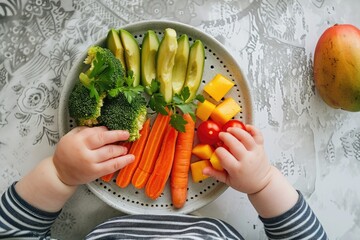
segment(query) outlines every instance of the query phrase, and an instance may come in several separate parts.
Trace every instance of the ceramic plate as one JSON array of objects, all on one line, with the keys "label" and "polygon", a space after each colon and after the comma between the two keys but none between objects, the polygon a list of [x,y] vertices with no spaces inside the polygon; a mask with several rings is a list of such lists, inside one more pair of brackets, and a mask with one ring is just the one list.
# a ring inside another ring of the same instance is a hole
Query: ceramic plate
[{"label": "ceramic plate", "polygon": [[[248,124],[252,124],[252,103],[251,96],[248,85],[237,63],[231,55],[217,40],[201,31],[191,26],[179,23],[166,21],[147,21],[132,24],[122,27],[131,32],[140,45],[147,30],[154,30],[158,35],[159,39],[162,39],[165,28],[174,28],[179,36],[184,33],[188,35],[191,44],[198,39],[202,41],[205,47],[205,65],[204,69],[203,80],[198,92],[202,94],[204,85],[214,77],[219,72],[234,82],[235,86],[231,89],[227,96],[233,97],[241,106],[242,110],[235,118],[239,119]],[[165,190],[157,200],[152,200],[146,196],[143,189],[139,190],[130,185],[124,189],[119,188],[115,183],[115,178],[107,184],[99,179],[88,184],[89,189],[97,196],[105,202],[116,209],[129,214],[157,214],[188,213],[196,210],[208,204],[214,200],[226,190],[227,186],[211,178],[209,178],[199,183],[193,183],[189,172],[189,187],[187,201],[183,208],[179,209],[175,209],[172,205],[169,184],[167,183]],[[72,89],[78,79],[79,73],[85,69],[83,62],[87,54],[84,52],[79,61],[75,63],[67,78],[61,95],[59,111],[59,132],[61,137],[76,126],[75,121],[69,117],[67,106],[67,102]],[[93,44],[96,45],[103,45],[106,37]],[[194,144],[198,143],[196,137]],[[192,161],[197,160],[193,157]]]}]

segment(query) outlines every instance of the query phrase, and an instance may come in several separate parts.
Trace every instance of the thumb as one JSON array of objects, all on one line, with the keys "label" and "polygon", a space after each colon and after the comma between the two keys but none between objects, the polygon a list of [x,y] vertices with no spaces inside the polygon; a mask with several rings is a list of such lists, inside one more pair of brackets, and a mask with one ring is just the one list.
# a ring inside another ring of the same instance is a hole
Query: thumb
[{"label": "thumb", "polygon": [[219,181],[224,183],[227,184],[228,174],[226,171],[219,171],[211,167],[208,167],[204,168],[202,173],[205,175],[212,177]]}]

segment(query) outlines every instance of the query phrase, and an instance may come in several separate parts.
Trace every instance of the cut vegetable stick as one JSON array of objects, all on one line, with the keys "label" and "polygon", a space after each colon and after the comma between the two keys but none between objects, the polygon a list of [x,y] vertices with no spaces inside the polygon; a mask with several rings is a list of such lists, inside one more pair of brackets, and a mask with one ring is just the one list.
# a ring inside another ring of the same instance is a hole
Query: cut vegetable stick
[{"label": "cut vegetable stick", "polygon": [[159,153],[165,132],[167,126],[169,125],[171,112],[167,115],[158,114],[152,127],[147,141],[139,164],[133,176],[132,180],[132,184],[134,187],[139,189],[145,187],[146,184],[154,168],[156,159]]},{"label": "cut vegetable stick", "polygon": [[[106,182],[110,182],[111,178],[112,179],[116,172],[114,172],[109,174],[108,174],[101,177],[102,180]],[[129,152],[130,147],[131,149],[132,142],[121,142],[120,145],[126,147],[127,147],[127,148]]]},{"label": "cut vegetable stick", "polygon": [[135,157],[134,161],[128,165],[121,169],[116,179],[116,183],[119,187],[124,188],[126,188],[131,181],[133,175],[140,161],[146,142],[147,142],[150,131],[150,119],[147,119],[144,124],[143,127],[140,132],[140,138],[133,143],[129,151],[129,153],[134,155]]},{"label": "cut vegetable stick", "polygon": [[172,200],[173,205],[177,208],[181,208],[185,204],[187,196],[188,181],[191,156],[194,137],[195,127],[195,123],[192,118],[189,114],[184,114],[184,119],[188,122],[185,126],[185,132],[179,132],[175,152],[174,161],[171,173],[171,178],[170,184]]},{"label": "cut vegetable stick", "polygon": [[174,157],[176,142],[177,137],[178,133],[172,126],[168,125],[167,128],[162,146],[153,171],[148,180],[145,188],[145,192],[148,197],[154,200],[160,196],[164,189],[166,183],[168,179],[172,168]]}]

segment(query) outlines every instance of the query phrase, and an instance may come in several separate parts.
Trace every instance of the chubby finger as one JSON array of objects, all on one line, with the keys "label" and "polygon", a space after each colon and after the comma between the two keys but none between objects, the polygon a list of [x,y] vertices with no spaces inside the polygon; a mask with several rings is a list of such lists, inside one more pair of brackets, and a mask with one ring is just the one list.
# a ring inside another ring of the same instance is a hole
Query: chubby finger
[{"label": "chubby finger", "polygon": [[228,131],[230,133],[238,139],[243,145],[247,150],[252,150],[255,146],[256,148],[256,143],[252,135],[251,135],[246,131],[242,129],[238,128],[229,128]]},{"label": "chubby finger", "polygon": [[222,147],[218,147],[215,151],[215,153],[217,156],[219,160],[222,167],[230,174],[236,169],[237,169],[240,164],[240,163],[229,151]]},{"label": "chubby finger", "polygon": [[89,128],[90,127],[83,126],[80,126],[76,127],[70,130],[67,134],[75,134]]},{"label": "chubby finger", "polygon": [[240,158],[244,153],[245,155],[246,149],[245,147],[232,133],[228,132],[220,132],[219,135],[219,139],[223,141],[224,144],[228,147],[231,152],[236,158]]},{"label": "chubby finger", "polygon": [[217,180],[219,181],[227,184],[228,175],[227,172],[223,171],[218,171],[211,167],[207,167],[205,168],[204,168],[202,173],[205,175],[212,177]]},{"label": "chubby finger", "polygon": [[262,144],[264,143],[264,139],[262,134],[260,130],[255,127],[251,125],[246,125],[246,129],[249,134],[253,137],[254,141],[258,144]]},{"label": "chubby finger", "polygon": [[100,132],[108,131],[108,129],[104,126],[98,126],[94,127],[83,127],[85,128],[84,131],[81,131],[82,136],[86,137],[91,136]]},{"label": "chubby finger", "polygon": [[96,149],[106,145],[121,141],[125,141],[129,138],[129,134],[128,131],[120,130],[108,130],[104,131],[99,131],[92,135],[87,138],[87,146],[91,149]]},{"label": "chubby finger", "polygon": [[99,162],[106,161],[106,160],[114,158],[127,154],[128,150],[126,147],[116,144],[111,144],[104,146],[95,150],[94,151],[95,155],[95,159]]},{"label": "chubby finger", "polygon": [[108,160],[97,164],[99,176],[103,176],[107,174],[115,172],[120,169],[121,169],[127,165],[134,161],[135,157],[133,154],[129,154],[125,155],[111,159]]}]

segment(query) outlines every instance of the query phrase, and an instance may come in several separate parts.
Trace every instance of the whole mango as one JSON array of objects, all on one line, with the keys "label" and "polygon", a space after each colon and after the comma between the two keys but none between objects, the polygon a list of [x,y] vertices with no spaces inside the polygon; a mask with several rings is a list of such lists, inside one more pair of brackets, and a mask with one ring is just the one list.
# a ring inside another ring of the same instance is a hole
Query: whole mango
[{"label": "whole mango", "polygon": [[360,30],[354,26],[349,24],[336,24],[326,30],[319,39],[315,50],[314,59],[314,75],[315,85],[322,99],[330,106],[334,108],[340,108],[344,110],[355,112],[360,110]]}]

